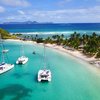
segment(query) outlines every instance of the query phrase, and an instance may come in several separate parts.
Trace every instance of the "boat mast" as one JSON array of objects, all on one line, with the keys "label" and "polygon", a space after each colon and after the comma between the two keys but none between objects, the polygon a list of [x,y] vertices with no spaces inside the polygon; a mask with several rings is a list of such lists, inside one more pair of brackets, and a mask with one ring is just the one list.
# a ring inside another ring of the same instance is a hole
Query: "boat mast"
[{"label": "boat mast", "polygon": [[46,52],[45,47],[45,42],[44,44],[44,67],[46,70],[46,59],[45,50]]},{"label": "boat mast", "polygon": [[6,62],[5,61],[3,50],[3,46],[1,34],[0,35],[0,42],[2,50],[1,49],[2,55],[2,62]]},{"label": "boat mast", "polygon": [[22,41],[21,50],[21,56],[24,56],[24,51],[23,47],[23,43]]}]

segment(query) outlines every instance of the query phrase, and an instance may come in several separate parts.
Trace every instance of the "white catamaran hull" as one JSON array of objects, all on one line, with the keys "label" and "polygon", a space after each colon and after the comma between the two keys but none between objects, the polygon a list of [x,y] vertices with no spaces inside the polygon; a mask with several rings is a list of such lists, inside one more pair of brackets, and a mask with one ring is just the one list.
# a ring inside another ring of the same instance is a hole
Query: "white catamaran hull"
[{"label": "white catamaran hull", "polygon": [[4,73],[10,70],[14,67],[14,64],[10,64],[4,63],[6,64],[1,64],[0,67],[0,74]]},{"label": "white catamaran hull", "polygon": [[[49,81],[50,83],[51,79],[51,71],[49,70],[39,70],[38,75],[38,82],[45,81]],[[47,72],[48,72],[48,73],[47,74]],[[44,76],[45,76],[45,77],[44,78]]]},{"label": "white catamaran hull", "polygon": [[16,62],[16,64],[26,64],[28,61],[28,57],[24,57],[22,56],[21,58],[20,56]]}]

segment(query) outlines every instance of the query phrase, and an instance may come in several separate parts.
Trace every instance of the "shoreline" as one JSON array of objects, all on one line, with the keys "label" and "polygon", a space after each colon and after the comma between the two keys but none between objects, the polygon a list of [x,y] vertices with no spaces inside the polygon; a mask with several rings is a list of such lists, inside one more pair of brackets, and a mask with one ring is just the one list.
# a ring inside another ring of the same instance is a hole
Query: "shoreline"
[{"label": "shoreline", "polygon": [[[15,39],[6,39],[5,41],[17,42],[21,42],[23,40],[17,39],[13,40]],[[25,43],[31,43],[35,44],[36,42],[29,40],[31,41],[27,40],[22,42]]]},{"label": "shoreline", "polygon": [[55,44],[46,44],[47,47],[54,49],[63,53],[66,53],[78,59],[82,60],[87,63],[95,67],[100,68],[100,58],[98,61],[96,58],[92,57],[90,58],[85,55],[79,51],[78,50],[74,50],[73,52],[73,50],[69,50],[64,48],[61,46],[59,46]]},{"label": "shoreline", "polygon": [[[68,48],[64,48],[61,46],[59,46],[55,44],[46,44],[46,47],[48,47],[55,50],[62,52],[60,53],[65,53],[70,55],[76,58],[77,59],[83,60],[85,62],[95,67],[100,68],[100,58],[99,60],[93,57],[90,58],[85,55],[79,51],[77,50],[73,50],[75,51],[71,50],[67,49]],[[30,43],[38,45],[43,45],[43,43],[37,43],[32,41],[26,40],[28,41],[24,41],[24,43]],[[10,41],[14,42],[12,41],[17,42],[21,42],[21,40],[17,39],[16,40],[12,39],[6,39],[6,41]]]}]

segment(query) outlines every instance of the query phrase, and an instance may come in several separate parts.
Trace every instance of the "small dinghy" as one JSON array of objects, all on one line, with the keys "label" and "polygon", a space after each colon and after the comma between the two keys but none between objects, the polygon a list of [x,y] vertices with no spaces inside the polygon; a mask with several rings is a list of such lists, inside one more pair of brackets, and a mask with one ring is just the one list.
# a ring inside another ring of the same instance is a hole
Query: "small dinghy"
[{"label": "small dinghy", "polygon": [[35,56],[36,52],[34,50],[32,54],[34,54]]},{"label": "small dinghy", "polygon": [[2,50],[3,53],[6,53],[10,50],[7,49]]}]

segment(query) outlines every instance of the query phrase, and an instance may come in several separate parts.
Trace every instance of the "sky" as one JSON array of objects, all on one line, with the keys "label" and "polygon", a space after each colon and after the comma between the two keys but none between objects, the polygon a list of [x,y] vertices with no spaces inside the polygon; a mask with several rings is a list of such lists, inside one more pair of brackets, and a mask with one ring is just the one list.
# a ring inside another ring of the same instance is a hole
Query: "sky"
[{"label": "sky", "polygon": [[0,0],[0,23],[7,22],[17,22],[30,21],[47,22],[64,23],[97,23],[95,22],[99,23],[100,21],[100,0]]}]

